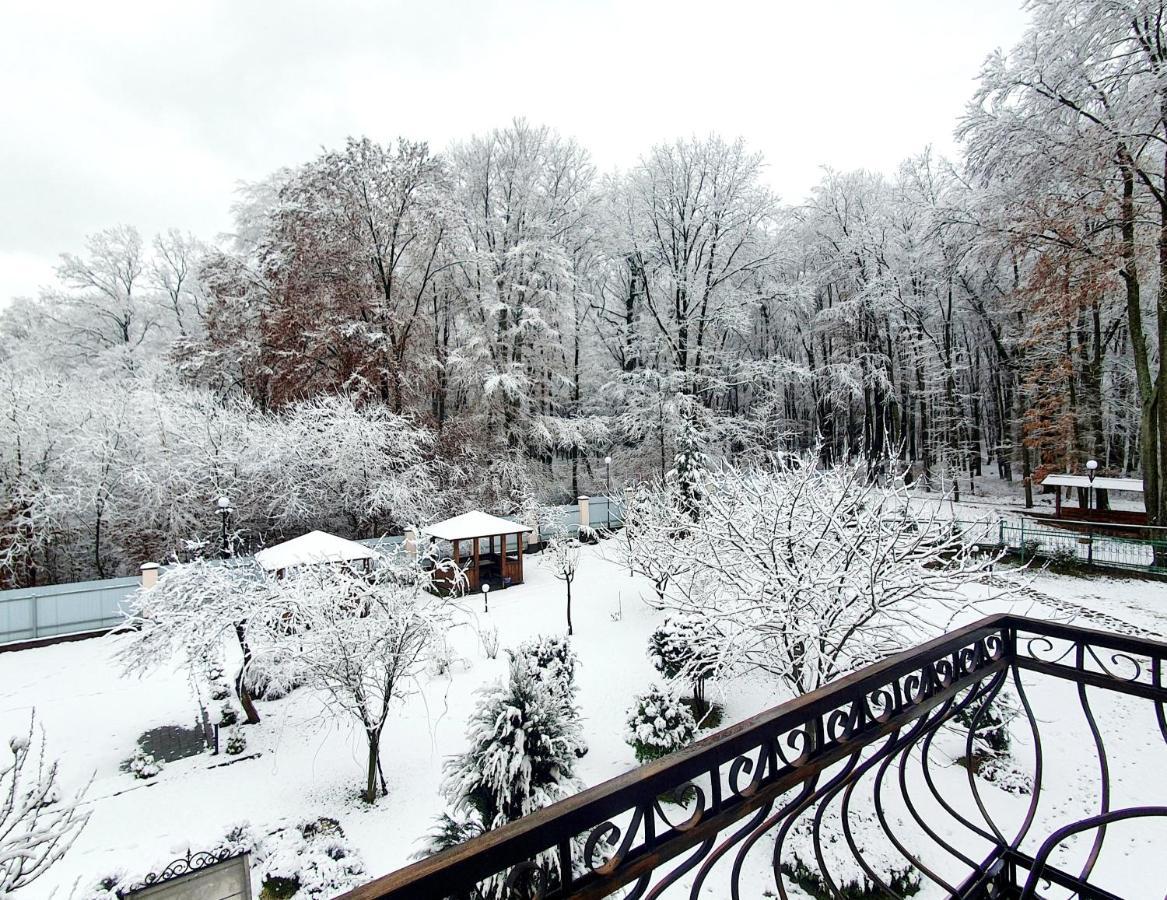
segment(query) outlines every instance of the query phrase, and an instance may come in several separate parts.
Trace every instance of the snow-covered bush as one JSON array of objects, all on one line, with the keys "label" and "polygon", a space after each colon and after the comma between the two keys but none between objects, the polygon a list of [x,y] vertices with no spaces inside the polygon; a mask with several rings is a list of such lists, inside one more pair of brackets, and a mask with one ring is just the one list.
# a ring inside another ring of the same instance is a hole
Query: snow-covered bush
[{"label": "snow-covered bush", "polygon": [[222,704],[220,708],[220,716],[219,725],[225,727],[237,724],[240,718],[238,709],[234,704],[229,701]]},{"label": "snow-covered bush", "polygon": [[[816,828],[815,817],[809,813],[798,818],[775,853],[781,875],[815,900],[879,900],[890,895],[881,885],[874,882],[858,861],[848,842],[843,839],[843,826],[838,807],[830,804]],[[848,827],[866,862],[896,897],[908,897],[917,893],[921,886],[920,875],[903,858],[885,836],[875,813],[852,806],[848,813]],[[825,878],[818,862],[821,857],[831,881]],[[815,841],[816,830],[821,840]]]},{"label": "snow-covered bush", "polygon": [[540,635],[529,639],[521,643],[512,655],[521,659],[528,670],[534,678],[558,691],[569,700],[574,700],[576,690],[575,683],[575,672],[579,664],[578,657],[572,649],[570,642],[567,638],[555,635]]},{"label": "snow-covered bush", "polygon": [[281,654],[277,656],[269,653],[254,658],[247,668],[244,677],[249,693],[258,700],[272,701],[281,699],[305,683],[306,675],[295,659]]},{"label": "snow-covered bush", "polygon": [[488,659],[496,659],[500,646],[500,641],[498,627],[489,625],[482,628],[479,633],[479,637],[484,653]]},{"label": "snow-covered bush", "polygon": [[162,770],[162,764],[143,748],[139,748],[131,759],[129,765],[129,770],[136,778],[144,780],[154,777]]},{"label": "snow-covered bush", "polygon": [[234,726],[229,729],[227,738],[224,745],[224,750],[227,755],[239,755],[245,751],[247,744],[246,736],[243,731],[239,726]]},{"label": "snow-covered bush", "polygon": [[445,677],[450,675],[456,660],[456,653],[447,636],[443,633],[432,642],[428,652],[428,668],[431,675],[435,677]]},{"label": "snow-covered bush", "polygon": [[[579,661],[567,638],[555,635],[541,635],[526,640],[514,651],[510,651],[512,657],[518,657],[534,678],[546,686],[560,699],[564,706],[564,714],[578,721],[579,711],[576,702],[577,688],[575,682],[575,674]],[[578,739],[574,752],[578,758],[589,752],[581,730],[577,728],[575,732]]]},{"label": "snow-covered bush", "polygon": [[645,763],[667,755],[691,744],[698,728],[689,708],[669,690],[653,684],[646,693],[637,697],[628,714],[626,740],[633,748],[638,762]]},{"label": "snow-covered bush", "polygon": [[[1020,706],[1014,695],[1007,691],[1001,691],[986,705],[978,701],[959,709],[952,721],[958,726],[956,735],[960,738],[961,755],[958,760],[959,764],[971,769],[975,774],[1005,791],[1016,794],[1029,794],[1032,789],[1032,776],[1020,769],[1013,758],[1010,724],[1020,713]],[[972,730],[971,756],[964,751],[969,747],[967,736]]]},{"label": "snow-covered bush", "polygon": [[327,900],[356,886],[368,878],[363,861],[345,837],[339,824],[335,820],[322,818],[303,823],[297,827],[281,829],[259,841],[253,850],[259,880],[262,886],[261,900],[291,897]]}]

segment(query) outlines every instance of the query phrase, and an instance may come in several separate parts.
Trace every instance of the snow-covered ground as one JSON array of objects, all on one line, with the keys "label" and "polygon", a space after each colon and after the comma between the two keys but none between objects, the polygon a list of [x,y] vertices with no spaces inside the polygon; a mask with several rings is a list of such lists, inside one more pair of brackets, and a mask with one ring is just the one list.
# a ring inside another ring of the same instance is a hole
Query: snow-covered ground
[{"label": "snow-covered ground", "polygon": [[[370,874],[381,874],[407,863],[444,804],[438,792],[443,759],[464,748],[464,730],[478,687],[504,675],[504,653],[492,661],[485,656],[476,627],[497,626],[504,649],[532,635],[565,632],[564,586],[534,557],[528,560],[525,585],[491,594],[489,615],[473,600],[474,616],[448,636],[459,658],[451,676],[425,677],[422,692],[410,698],[392,717],[383,742],[389,795],[370,808],[357,798],[364,765],[364,739],[325,716],[319,700],[303,688],[283,700],[260,703],[263,723],[246,729],[248,747],[242,758],[202,755],[170,764],[152,781],[140,782],[120,768],[134,753],[137,736],[156,725],[193,725],[197,711],[194,692],[181,671],[159,671],[144,679],[123,677],[112,659],[121,639],[113,637],[0,655],[0,736],[23,731],[34,706],[47,734],[51,754],[62,756],[65,789],[76,789],[92,778],[86,802],[94,812],[90,823],[66,858],[24,894],[29,898],[68,895],[71,887],[120,870],[144,872],[186,852],[214,845],[231,825],[246,820],[262,828],[319,816],[335,817],[363,856]],[[590,751],[580,762],[578,776],[591,786],[635,766],[632,750],[624,741],[625,713],[634,696],[658,677],[644,653],[648,637],[662,617],[640,599],[652,595],[651,585],[619,566],[615,541],[584,549],[574,590],[574,646],[583,664],[578,674],[579,696]],[[1167,591],[1162,584],[1126,579],[999,573],[993,582],[968,588],[977,605],[952,623],[945,612],[930,623],[937,631],[990,612],[1007,610],[1159,636],[1167,633]],[[780,689],[761,678],[740,679],[719,688],[728,724],[787,699]],[[1048,782],[1066,776],[1072,795],[1077,773],[1095,757],[1091,748],[1069,746],[1047,754]],[[1071,690],[1063,699],[1038,711],[1056,726],[1061,715],[1082,716]],[[1121,741],[1161,741],[1151,722],[1142,731],[1126,730]]]}]

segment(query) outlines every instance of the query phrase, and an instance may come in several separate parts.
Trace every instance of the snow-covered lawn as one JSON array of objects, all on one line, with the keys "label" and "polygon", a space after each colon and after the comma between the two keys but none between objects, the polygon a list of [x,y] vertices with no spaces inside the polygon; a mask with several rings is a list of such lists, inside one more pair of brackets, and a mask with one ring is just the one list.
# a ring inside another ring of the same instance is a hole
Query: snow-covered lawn
[{"label": "snow-covered lawn", "polygon": [[[283,700],[261,703],[262,724],[245,729],[249,746],[241,757],[202,755],[166,765],[159,777],[143,783],[121,769],[134,752],[138,735],[154,726],[194,724],[197,708],[193,690],[181,671],[160,671],[144,679],[122,677],[112,657],[122,639],[114,637],[0,655],[0,736],[23,731],[34,706],[48,736],[50,754],[62,756],[64,788],[76,789],[92,776],[87,802],[94,812],[89,825],[62,863],[24,893],[29,897],[67,896],[71,887],[123,869],[142,873],[186,852],[215,844],[231,825],[246,820],[262,828],[319,816],[336,817],[374,876],[406,864],[444,805],[438,790],[443,759],[465,748],[464,730],[479,686],[505,675],[505,654],[487,659],[476,630],[483,625],[497,626],[503,649],[533,635],[565,633],[564,586],[531,556],[524,585],[490,594],[490,614],[483,614],[479,597],[466,601],[474,613],[448,636],[458,659],[450,676],[424,676],[422,692],[410,698],[391,719],[382,745],[389,794],[371,808],[358,799],[364,766],[365,740],[323,714],[320,700],[303,688]],[[574,645],[582,664],[576,679],[589,751],[577,769],[585,784],[597,784],[636,765],[632,750],[624,741],[625,715],[634,695],[659,678],[645,655],[649,635],[662,616],[640,600],[653,594],[650,584],[619,566],[615,541],[584,549],[574,590]],[[1079,578],[1040,574],[1019,591],[1003,577],[969,587],[980,607],[962,614],[960,621],[1003,609],[1066,620],[1077,610],[1097,610],[1130,624],[1132,632],[1167,633],[1167,592],[1161,584],[1108,578]],[[778,686],[764,679],[751,677],[711,688],[713,697],[726,706],[726,725],[785,700]],[[1051,767],[1076,767],[1094,755],[1068,749]],[[1081,716],[1070,690],[1061,706],[1040,713],[1056,723],[1061,710]],[[937,631],[952,625],[946,612],[931,623]]]}]

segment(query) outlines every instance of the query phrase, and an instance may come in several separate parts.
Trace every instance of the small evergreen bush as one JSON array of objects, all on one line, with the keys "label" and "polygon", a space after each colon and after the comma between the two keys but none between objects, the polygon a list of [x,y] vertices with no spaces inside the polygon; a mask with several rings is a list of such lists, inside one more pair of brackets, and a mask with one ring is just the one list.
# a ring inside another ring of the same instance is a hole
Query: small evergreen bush
[{"label": "small evergreen bush", "polygon": [[136,779],[146,780],[158,775],[162,768],[162,763],[158,761],[144,749],[139,748],[130,761],[129,769]]},{"label": "small evergreen bush", "polygon": [[241,727],[237,726],[232,726],[229,731],[224,747],[225,752],[229,755],[239,755],[245,751],[247,744],[246,737]]},{"label": "small evergreen bush", "polygon": [[657,759],[689,745],[695,738],[697,727],[690,709],[671,692],[653,684],[646,693],[637,697],[628,714],[626,740],[633,748],[638,762],[643,763]]}]

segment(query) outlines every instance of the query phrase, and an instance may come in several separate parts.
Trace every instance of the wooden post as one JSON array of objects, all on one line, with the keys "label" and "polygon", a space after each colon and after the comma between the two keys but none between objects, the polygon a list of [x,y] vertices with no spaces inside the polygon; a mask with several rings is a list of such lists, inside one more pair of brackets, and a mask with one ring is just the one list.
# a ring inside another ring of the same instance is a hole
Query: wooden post
[{"label": "wooden post", "polygon": [[525,533],[520,532],[516,535],[518,556],[517,555],[518,578],[518,583],[523,583],[523,559],[524,541]]},{"label": "wooden post", "polygon": [[1055,517],[1061,518],[1062,514],[1062,503],[1061,486],[1057,486],[1055,496]]},{"label": "wooden post", "polygon": [[481,580],[480,575],[481,571],[480,566],[480,538],[476,537],[473,540],[473,549],[474,583],[473,587],[476,589],[480,586]]}]

